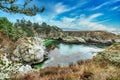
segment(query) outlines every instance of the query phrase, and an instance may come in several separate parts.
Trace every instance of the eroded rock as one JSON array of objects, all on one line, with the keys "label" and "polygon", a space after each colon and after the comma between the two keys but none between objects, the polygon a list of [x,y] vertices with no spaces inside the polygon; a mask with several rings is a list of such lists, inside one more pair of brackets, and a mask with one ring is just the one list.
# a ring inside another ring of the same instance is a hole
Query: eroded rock
[{"label": "eroded rock", "polygon": [[102,52],[101,53],[102,56],[106,59],[112,62],[120,64],[120,43],[116,43],[112,45],[106,49]]},{"label": "eroded rock", "polygon": [[38,63],[42,62],[45,58],[45,54],[46,56],[47,54],[45,47],[43,45],[43,40],[41,38],[35,37],[31,37],[27,38],[23,38],[18,40],[15,44],[16,44],[15,48],[11,57],[12,60],[20,62],[27,63],[31,64]]},{"label": "eroded rock", "polygon": [[[20,63],[16,63],[11,61],[7,58],[7,56],[5,52],[0,52],[0,80],[4,80],[9,79],[12,74],[18,74],[22,72],[23,73],[27,72],[32,70],[31,66],[27,65],[25,65],[25,66]],[[22,71],[23,70],[25,71]]]}]

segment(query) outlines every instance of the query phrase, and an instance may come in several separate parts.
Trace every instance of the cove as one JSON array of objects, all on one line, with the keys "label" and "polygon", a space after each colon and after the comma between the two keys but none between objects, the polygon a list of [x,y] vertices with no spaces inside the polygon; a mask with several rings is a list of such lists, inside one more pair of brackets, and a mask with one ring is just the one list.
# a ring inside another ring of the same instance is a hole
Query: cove
[{"label": "cove", "polygon": [[59,43],[57,48],[54,49],[49,51],[48,58],[48,60],[44,62],[42,66],[43,68],[47,67],[58,66],[58,65],[62,66],[66,66],[71,63],[75,63],[79,60],[84,60],[93,58],[93,56],[96,56],[97,52],[103,51],[104,49],[104,47],[100,47],[93,45],[76,44],[71,44]]}]

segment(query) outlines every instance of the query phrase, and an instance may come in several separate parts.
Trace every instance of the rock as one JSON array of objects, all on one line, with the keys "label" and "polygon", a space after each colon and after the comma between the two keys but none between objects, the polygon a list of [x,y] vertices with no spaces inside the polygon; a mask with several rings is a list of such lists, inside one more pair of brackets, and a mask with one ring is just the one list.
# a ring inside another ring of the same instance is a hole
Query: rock
[{"label": "rock", "polygon": [[120,43],[115,43],[109,47],[102,52],[101,53],[101,54],[105,59],[110,61],[116,63],[120,64]]},{"label": "rock", "polygon": [[60,32],[60,35],[58,35],[56,34],[59,32],[56,32],[52,33],[57,35],[51,35],[53,36],[49,37],[45,34],[43,33],[39,34],[41,35],[45,35],[47,36],[43,38],[50,39],[52,39],[59,40],[60,37],[60,41],[62,41],[68,43],[81,43],[85,44],[83,43],[88,44],[88,43],[91,44],[101,44],[105,45],[103,44],[107,45],[111,45],[111,44],[116,42],[120,42],[120,35],[119,35],[112,33],[104,31],[64,31]]},{"label": "rock", "polygon": [[73,37],[76,39],[81,43],[86,43],[86,42],[83,38],[79,37]]},{"label": "rock", "polygon": [[114,40],[116,43],[120,43],[120,39],[116,39]]},{"label": "rock", "polygon": [[74,38],[70,37],[67,37],[63,39],[64,42],[71,43],[78,43],[78,40]]},{"label": "rock", "polygon": [[23,66],[25,65],[21,66],[19,69],[19,72],[23,74],[24,73],[26,73],[32,70],[32,67],[29,65]]},{"label": "rock", "polygon": [[[20,63],[15,63],[6,58],[7,54],[6,56],[6,53],[2,52],[0,52],[0,80],[4,80],[9,79],[12,74],[15,74],[20,73],[19,68],[21,68],[21,66],[24,66]],[[29,70],[30,70],[30,69],[29,68]]]},{"label": "rock", "polygon": [[11,59],[14,61],[16,61],[24,63],[32,64],[39,63],[43,61],[45,57],[43,56],[47,55],[47,52],[44,46],[43,45],[43,40],[41,38],[35,37],[30,37],[28,38],[24,38],[20,39],[15,43],[16,45],[12,55],[11,54]]},{"label": "rock", "polygon": [[[98,44],[96,43],[100,44],[104,44],[111,45],[111,44],[116,42],[120,42],[120,36],[116,34],[108,32],[102,31],[63,31],[62,33],[63,37],[61,37],[61,40],[65,41],[63,42],[72,43],[90,43],[88,44],[93,43]],[[55,39],[59,36],[55,36],[57,37],[53,39]]]}]

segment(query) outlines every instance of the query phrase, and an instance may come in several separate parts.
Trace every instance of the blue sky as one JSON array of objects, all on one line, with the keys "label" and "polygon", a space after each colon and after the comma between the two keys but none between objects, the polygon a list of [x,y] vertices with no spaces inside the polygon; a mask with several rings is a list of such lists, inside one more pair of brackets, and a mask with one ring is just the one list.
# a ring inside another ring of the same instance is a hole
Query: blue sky
[{"label": "blue sky", "polygon": [[[23,17],[28,20],[31,20],[32,22],[36,22],[40,23],[45,22],[51,25],[55,25],[66,30],[101,30],[113,32],[120,32],[120,0],[32,0],[34,1],[30,4],[34,4],[40,7],[44,6],[45,7],[45,11],[42,13],[38,13],[37,15],[32,17],[23,15],[24,14],[20,14],[6,13],[2,11],[0,11],[0,17],[7,17],[10,21],[15,22],[16,19],[22,19]],[[18,3],[21,3],[20,0],[19,1]]]}]

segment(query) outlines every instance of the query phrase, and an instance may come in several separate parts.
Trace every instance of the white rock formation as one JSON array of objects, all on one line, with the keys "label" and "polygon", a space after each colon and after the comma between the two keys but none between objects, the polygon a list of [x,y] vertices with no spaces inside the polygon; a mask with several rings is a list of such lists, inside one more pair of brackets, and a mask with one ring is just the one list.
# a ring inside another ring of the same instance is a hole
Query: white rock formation
[{"label": "white rock formation", "polygon": [[25,65],[25,66],[20,63],[17,63],[13,62],[6,58],[7,54],[6,56],[6,53],[0,53],[0,80],[5,80],[10,78],[10,75],[15,74],[23,73],[21,74],[26,73],[29,71],[33,71],[32,70],[31,66],[27,65]]},{"label": "white rock formation", "polygon": [[11,59],[19,62],[23,62],[31,64],[38,63],[42,62],[47,54],[45,47],[43,45],[43,40],[41,38],[35,37],[28,37],[30,38],[25,38],[19,39],[16,43],[16,47],[14,51],[12,57],[11,55]]},{"label": "white rock formation", "polygon": [[26,73],[32,70],[32,67],[29,65],[25,65],[27,66],[22,66],[19,68],[19,72],[23,74],[24,73]]}]

